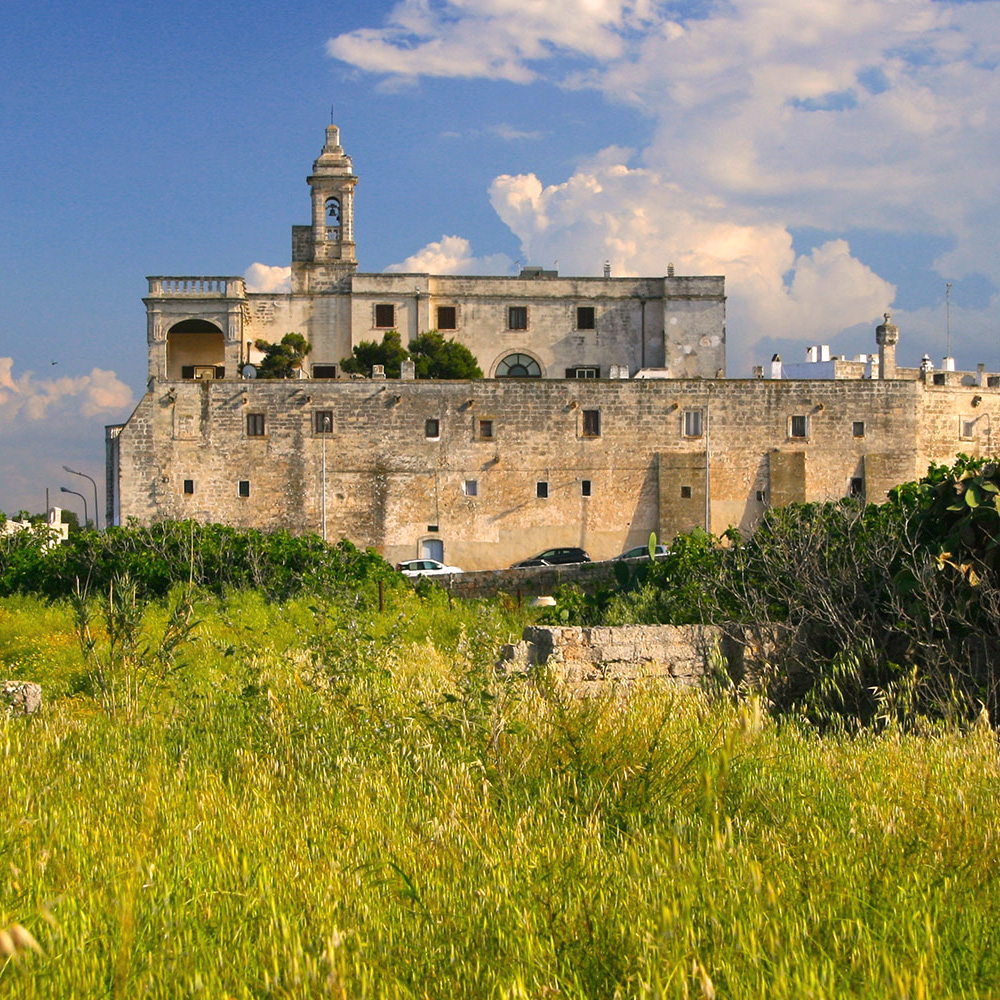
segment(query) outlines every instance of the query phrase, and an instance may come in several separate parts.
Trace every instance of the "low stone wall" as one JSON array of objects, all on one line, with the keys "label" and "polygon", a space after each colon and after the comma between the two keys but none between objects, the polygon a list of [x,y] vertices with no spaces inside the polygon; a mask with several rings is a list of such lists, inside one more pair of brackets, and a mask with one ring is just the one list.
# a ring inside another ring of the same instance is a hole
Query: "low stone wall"
[{"label": "low stone wall", "polygon": [[740,657],[740,650],[729,643],[716,626],[633,626],[613,627],[552,627],[534,626],[525,628],[521,642],[507,645],[501,651],[500,666],[505,669],[529,671],[534,667],[543,666],[555,672],[558,679],[575,686],[590,687],[611,683],[629,684],[637,680],[660,679],[686,686],[695,686],[713,671]]},{"label": "low stone wall", "polygon": [[502,592],[526,601],[537,596],[550,594],[559,584],[574,583],[586,591],[615,584],[614,561],[600,561],[589,563],[465,572],[447,577],[427,577],[433,581],[439,583],[458,597],[469,598],[491,598]]}]

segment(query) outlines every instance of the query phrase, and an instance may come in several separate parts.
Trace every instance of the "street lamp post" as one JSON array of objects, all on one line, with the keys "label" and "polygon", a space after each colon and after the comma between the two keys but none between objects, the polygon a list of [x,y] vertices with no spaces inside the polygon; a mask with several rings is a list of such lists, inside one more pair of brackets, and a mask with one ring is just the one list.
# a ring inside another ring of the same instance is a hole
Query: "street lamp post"
[{"label": "street lamp post", "polygon": [[327,434],[330,428],[330,418],[324,414],[322,428],[322,481],[321,500],[322,522],[322,538],[325,544],[327,540],[326,486],[326,440]]},{"label": "street lamp post", "polygon": [[81,493],[69,489],[65,487],[60,487],[61,492],[76,495],[82,499],[84,508],[84,529],[88,521],[88,513],[86,497]]},{"label": "street lamp post", "polygon": [[87,474],[72,469],[66,465],[63,465],[63,469],[69,473],[88,479],[93,486],[94,493],[95,515],[95,529],[99,531],[99,505],[97,485],[95,480]]}]

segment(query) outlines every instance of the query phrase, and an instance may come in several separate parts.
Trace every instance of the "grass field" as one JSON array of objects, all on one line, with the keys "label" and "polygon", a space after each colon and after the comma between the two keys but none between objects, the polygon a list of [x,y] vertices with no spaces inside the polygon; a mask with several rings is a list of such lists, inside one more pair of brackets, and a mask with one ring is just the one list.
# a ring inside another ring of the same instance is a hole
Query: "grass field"
[{"label": "grass field", "polygon": [[400,600],[383,615],[357,608],[267,604],[252,594],[198,605],[195,641],[181,648],[176,673],[143,675],[170,618],[163,604],[147,608],[141,644],[109,669],[133,671],[141,690],[131,713],[103,708],[90,673],[107,646],[99,627],[90,661],[81,655],[71,606],[17,598],[0,602],[0,675],[43,682],[46,702],[39,718],[0,720],[0,922],[11,957],[0,957],[0,997],[515,997],[996,997],[1000,974],[1000,786],[996,737],[989,728],[819,737],[798,724],[773,722],[753,701],[738,707],[660,688],[579,700],[543,678],[498,680],[490,670],[497,646],[521,626],[517,613],[494,606],[448,606],[442,596]]}]

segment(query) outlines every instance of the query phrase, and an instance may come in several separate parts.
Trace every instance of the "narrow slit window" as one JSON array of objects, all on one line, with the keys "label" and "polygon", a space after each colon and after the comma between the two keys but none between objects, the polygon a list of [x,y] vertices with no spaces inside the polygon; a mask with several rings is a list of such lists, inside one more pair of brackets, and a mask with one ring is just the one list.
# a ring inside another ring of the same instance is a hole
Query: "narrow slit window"
[{"label": "narrow slit window", "polygon": [[536,484],[536,497],[540,499],[548,498],[549,492],[549,485],[547,481],[538,481]]},{"label": "narrow slit window", "polygon": [[581,495],[584,497],[590,497],[592,494],[592,483],[590,479],[581,480]]}]

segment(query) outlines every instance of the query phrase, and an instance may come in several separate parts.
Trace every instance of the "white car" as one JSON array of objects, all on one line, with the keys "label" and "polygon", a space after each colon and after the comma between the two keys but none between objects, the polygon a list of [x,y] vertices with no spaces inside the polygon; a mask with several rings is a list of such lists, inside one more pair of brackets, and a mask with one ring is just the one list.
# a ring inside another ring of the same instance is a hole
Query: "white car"
[{"label": "white car", "polygon": [[436,560],[424,558],[405,561],[397,564],[397,570],[409,577],[415,577],[433,575],[457,574],[464,572],[460,568],[446,565]]}]

